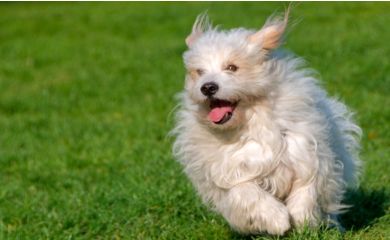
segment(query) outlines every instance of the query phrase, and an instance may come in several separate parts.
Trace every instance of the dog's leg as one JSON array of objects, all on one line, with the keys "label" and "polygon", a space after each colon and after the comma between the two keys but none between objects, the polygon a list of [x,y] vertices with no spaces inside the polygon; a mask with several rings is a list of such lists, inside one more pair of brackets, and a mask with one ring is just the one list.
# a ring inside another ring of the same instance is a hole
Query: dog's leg
[{"label": "dog's leg", "polygon": [[287,155],[294,174],[295,181],[292,184],[290,192],[285,201],[287,207],[292,219],[292,222],[295,226],[300,227],[306,224],[310,226],[317,226],[320,215],[321,215],[320,208],[318,205],[318,197],[317,186],[319,166],[319,162],[317,154],[318,149],[316,144],[313,139],[302,134],[290,131],[285,134],[285,140],[287,144]]},{"label": "dog's leg", "polygon": [[242,232],[258,233],[266,231],[271,234],[280,235],[284,234],[290,227],[289,214],[286,206],[267,192],[261,189],[256,183],[251,182],[247,182],[238,185],[226,191],[220,202],[217,203],[217,207],[223,215],[234,228]]},{"label": "dog's leg", "polygon": [[286,200],[286,205],[291,216],[294,225],[298,227],[302,227],[306,224],[309,226],[317,226],[320,215],[319,208],[317,202],[317,195],[316,188],[314,182],[312,182],[302,186],[299,180],[294,182],[292,189],[290,194]]}]

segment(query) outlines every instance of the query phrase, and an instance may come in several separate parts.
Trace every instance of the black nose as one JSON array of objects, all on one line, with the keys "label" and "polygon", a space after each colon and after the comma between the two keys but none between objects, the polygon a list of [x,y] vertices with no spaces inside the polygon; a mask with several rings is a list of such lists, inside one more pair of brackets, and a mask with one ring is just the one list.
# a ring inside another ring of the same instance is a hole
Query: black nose
[{"label": "black nose", "polygon": [[214,82],[206,82],[208,83],[203,84],[200,89],[202,93],[206,96],[210,97],[215,94],[218,90],[219,89],[218,85]]}]

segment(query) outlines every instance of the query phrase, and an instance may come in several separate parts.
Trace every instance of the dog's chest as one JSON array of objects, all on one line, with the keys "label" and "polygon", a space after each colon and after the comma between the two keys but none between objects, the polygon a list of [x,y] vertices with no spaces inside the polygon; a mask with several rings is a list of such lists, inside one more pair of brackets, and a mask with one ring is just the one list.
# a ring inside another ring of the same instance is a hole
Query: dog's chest
[{"label": "dog's chest", "polygon": [[281,147],[276,145],[272,146],[263,141],[264,142],[249,141],[238,151],[232,157],[237,157],[243,166],[240,166],[249,172],[253,169],[256,176],[255,180],[262,189],[278,197],[283,198],[289,191],[292,180],[292,172],[283,162],[283,155],[278,155],[282,149],[277,149]]},{"label": "dog's chest", "polygon": [[262,189],[278,197],[282,198],[289,190],[292,177],[291,171],[281,162],[280,155],[277,153],[282,149],[277,145],[272,145],[264,141],[247,140],[221,148],[220,157],[221,161],[217,161],[212,164],[210,171],[213,180],[216,185],[225,188],[229,188],[246,181],[256,181]]},{"label": "dog's chest", "polygon": [[278,198],[283,200],[289,193],[290,192],[293,180],[293,172],[288,167],[283,164],[280,164],[274,171],[267,176],[265,177],[259,177],[256,181],[260,187],[264,190],[277,197]]}]

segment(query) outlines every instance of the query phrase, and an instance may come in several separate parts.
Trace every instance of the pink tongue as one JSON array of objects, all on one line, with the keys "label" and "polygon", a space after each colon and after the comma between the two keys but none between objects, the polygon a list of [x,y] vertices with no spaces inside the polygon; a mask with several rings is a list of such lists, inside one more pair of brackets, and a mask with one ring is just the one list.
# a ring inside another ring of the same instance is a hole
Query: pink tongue
[{"label": "pink tongue", "polygon": [[221,121],[225,115],[226,113],[233,112],[233,110],[231,106],[225,106],[221,107],[216,107],[211,110],[208,115],[208,118],[215,123]]}]

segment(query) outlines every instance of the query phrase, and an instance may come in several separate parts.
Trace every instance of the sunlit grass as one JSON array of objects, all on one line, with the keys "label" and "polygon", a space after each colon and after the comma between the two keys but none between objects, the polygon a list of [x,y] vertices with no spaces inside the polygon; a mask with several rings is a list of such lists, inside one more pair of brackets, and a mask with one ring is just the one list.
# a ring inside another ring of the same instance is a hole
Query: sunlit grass
[{"label": "sunlit grass", "polygon": [[[182,89],[184,72],[181,55],[185,48],[184,39],[189,32],[197,14],[207,9],[213,21],[227,28],[243,26],[258,29],[269,14],[285,8],[283,3],[25,3],[13,4],[2,3],[0,9],[0,239],[240,239],[245,237],[233,232],[221,217],[204,207],[178,164],[171,155],[171,139],[166,137],[173,124],[170,113],[176,104],[173,96]],[[365,166],[360,189],[348,194],[347,202],[356,205],[342,219],[347,231],[344,235],[346,239],[389,239],[390,230],[389,190],[390,102],[390,52],[388,24],[390,20],[389,3],[301,3],[293,9],[292,18],[296,23],[291,30],[285,47],[304,57],[310,66],[317,70],[324,85],[332,95],[337,95],[357,112],[356,117],[364,131],[362,156]],[[331,228],[290,233],[286,239],[341,239],[342,235]],[[261,240],[269,236],[257,236]]]}]

